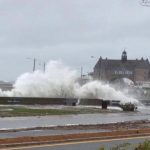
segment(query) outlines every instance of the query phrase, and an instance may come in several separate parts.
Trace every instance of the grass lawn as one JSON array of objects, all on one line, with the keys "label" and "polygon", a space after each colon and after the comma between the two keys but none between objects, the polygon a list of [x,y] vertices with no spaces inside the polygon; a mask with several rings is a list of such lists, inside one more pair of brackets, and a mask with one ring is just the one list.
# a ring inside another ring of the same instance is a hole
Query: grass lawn
[{"label": "grass lawn", "polygon": [[61,109],[51,109],[53,108],[47,109],[40,109],[29,108],[21,106],[16,106],[18,107],[14,106],[7,106],[3,107],[0,107],[0,117],[7,117],[24,116],[38,116],[55,115],[61,115],[78,114],[82,114],[95,113],[99,113],[103,111],[99,108],[85,108],[69,107],[65,107]]},{"label": "grass lawn", "polygon": [[[150,150],[150,141],[145,141],[138,144],[134,144],[128,143],[121,144],[111,148],[108,150]],[[105,147],[101,147],[97,150],[105,150]]]}]

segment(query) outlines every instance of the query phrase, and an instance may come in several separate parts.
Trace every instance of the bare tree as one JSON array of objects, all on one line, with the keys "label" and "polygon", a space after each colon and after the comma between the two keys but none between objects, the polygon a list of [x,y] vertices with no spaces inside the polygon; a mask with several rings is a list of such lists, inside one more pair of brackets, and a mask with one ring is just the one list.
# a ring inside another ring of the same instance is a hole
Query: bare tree
[{"label": "bare tree", "polygon": [[150,7],[150,0],[141,0],[140,4],[143,6]]}]

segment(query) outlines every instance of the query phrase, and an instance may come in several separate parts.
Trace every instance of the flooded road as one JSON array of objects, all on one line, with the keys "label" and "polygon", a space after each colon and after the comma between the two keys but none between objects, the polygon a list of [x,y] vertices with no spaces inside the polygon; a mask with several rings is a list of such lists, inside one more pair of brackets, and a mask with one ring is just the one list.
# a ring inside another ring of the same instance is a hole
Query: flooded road
[{"label": "flooded road", "polygon": [[101,124],[112,123],[129,121],[140,120],[150,120],[150,107],[146,107],[144,108],[139,108],[139,111],[137,112],[129,112],[123,113],[125,112],[113,113],[108,113],[90,114],[86,114],[70,115],[52,116],[34,117],[12,117],[0,118],[0,130],[9,129],[28,128],[39,127],[58,126],[69,125],[88,124]]}]

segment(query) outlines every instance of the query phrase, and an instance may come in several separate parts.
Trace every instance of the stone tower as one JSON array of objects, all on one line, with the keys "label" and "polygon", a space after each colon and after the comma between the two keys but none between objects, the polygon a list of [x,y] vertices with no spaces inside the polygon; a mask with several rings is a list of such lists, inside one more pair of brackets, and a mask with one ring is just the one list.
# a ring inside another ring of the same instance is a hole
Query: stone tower
[{"label": "stone tower", "polygon": [[122,53],[122,59],[121,57],[122,62],[126,62],[127,60],[127,52],[124,50]]}]

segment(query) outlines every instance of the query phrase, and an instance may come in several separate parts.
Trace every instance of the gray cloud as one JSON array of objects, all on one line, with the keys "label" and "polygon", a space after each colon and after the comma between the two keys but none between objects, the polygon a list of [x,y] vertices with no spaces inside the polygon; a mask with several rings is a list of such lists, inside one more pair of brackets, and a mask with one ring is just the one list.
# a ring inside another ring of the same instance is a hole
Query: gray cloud
[{"label": "gray cloud", "polygon": [[[61,59],[70,66],[77,68],[80,66],[84,66],[86,72],[91,70],[96,60],[100,56],[111,58],[119,58],[124,47],[128,49],[129,58],[133,59],[142,56],[146,58],[150,53],[149,51],[150,47],[149,41],[150,35],[150,8],[141,6],[138,0],[88,0],[22,0],[0,0],[0,23],[1,21],[0,30],[0,70],[1,72],[0,79],[13,80],[22,72],[31,70],[32,62],[25,59],[28,57],[36,57],[46,61],[49,59]],[[95,56],[95,60],[90,58],[91,54]],[[7,73],[11,71],[11,75]]]}]

